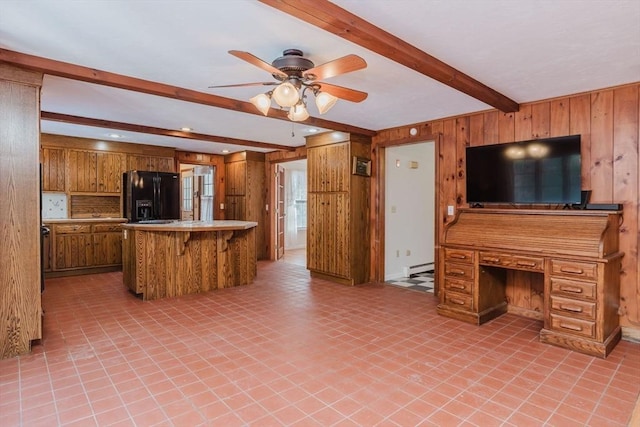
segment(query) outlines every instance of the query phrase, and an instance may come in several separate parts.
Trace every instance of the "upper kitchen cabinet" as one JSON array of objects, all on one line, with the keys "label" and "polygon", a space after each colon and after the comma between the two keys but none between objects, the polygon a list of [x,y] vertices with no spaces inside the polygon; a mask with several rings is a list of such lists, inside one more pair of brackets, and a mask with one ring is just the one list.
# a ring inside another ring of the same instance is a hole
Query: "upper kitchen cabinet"
[{"label": "upper kitchen cabinet", "polygon": [[124,168],[125,162],[125,158],[124,154],[118,153],[109,153],[80,150],[68,150],[69,180],[69,192],[76,192],[103,193],[119,193],[121,185],[121,174]]},{"label": "upper kitchen cabinet", "polygon": [[175,162],[173,157],[163,157],[131,154],[130,154],[129,154],[127,163],[128,163],[127,171],[128,170],[154,171],[159,172],[175,172]]},{"label": "upper kitchen cabinet", "polygon": [[65,153],[63,148],[43,148],[41,156],[42,170],[42,191],[63,192],[65,191],[65,176],[66,172],[65,167]]}]

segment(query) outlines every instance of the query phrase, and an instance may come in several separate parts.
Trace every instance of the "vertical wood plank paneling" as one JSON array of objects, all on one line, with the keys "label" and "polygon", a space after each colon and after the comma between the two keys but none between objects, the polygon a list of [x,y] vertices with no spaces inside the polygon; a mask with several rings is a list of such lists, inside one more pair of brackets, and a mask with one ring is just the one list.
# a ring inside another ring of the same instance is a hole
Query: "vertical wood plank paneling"
[{"label": "vertical wood plank paneling", "polygon": [[447,216],[447,205],[456,206],[456,186],[457,182],[456,175],[456,124],[455,120],[447,120],[443,122],[443,133],[441,149],[440,180],[441,185],[437,190],[440,195],[440,201],[441,205],[438,209],[439,222],[441,226],[439,232],[438,241],[442,241],[443,226],[455,218]]},{"label": "vertical wood plank paneling", "polygon": [[469,122],[469,146],[477,146],[484,145],[484,115],[480,114],[477,114],[470,117]]},{"label": "vertical wood plank paneling", "polygon": [[620,250],[626,254],[622,260],[622,281],[630,285],[621,287],[621,305],[629,319],[636,322],[640,319],[638,295],[640,295],[640,288],[637,264],[638,260],[639,229],[637,221],[632,220],[638,216],[639,176],[638,168],[639,146],[639,100],[638,87],[631,86],[615,90],[613,102],[614,137],[613,170],[614,202],[622,201],[624,205],[624,221],[620,229]]},{"label": "vertical wood plank paneling", "polygon": [[532,130],[532,134],[531,136],[533,139],[548,138],[550,134],[549,127],[550,129],[550,106],[549,102],[543,102],[541,103],[533,104],[531,108],[532,115],[531,116]]},{"label": "vertical wood plank paneling", "polygon": [[484,145],[491,144],[495,144],[499,142],[499,128],[498,124],[500,112],[496,111],[491,111],[484,114]]},{"label": "vertical wood plank paneling", "polygon": [[569,101],[566,99],[560,99],[558,100],[554,100],[550,102],[550,117],[549,136],[553,137],[570,135],[569,127],[570,119]]},{"label": "vertical wood plank paneling", "polygon": [[470,121],[469,117],[461,117],[456,120],[456,170],[456,209],[460,207],[463,203],[466,204],[466,149],[469,145],[469,125]]},{"label": "vertical wood plank paneling", "polygon": [[574,135],[581,135],[581,160],[582,190],[592,190],[591,179],[591,122],[590,118],[591,114],[591,107],[590,94],[569,98],[570,114],[569,134]]},{"label": "vertical wood plank paneling", "polygon": [[590,168],[592,192],[592,201],[602,203],[613,203],[613,170],[612,166],[613,160],[613,90],[607,90],[593,93],[591,97],[591,164]]},{"label": "vertical wood plank paneling", "polygon": [[532,133],[532,109],[530,105],[523,105],[518,112],[515,113],[514,133],[514,137],[516,141],[523,141],[531,139]]},{"label": "vertical wood plank paneling", "polygon": [[514,141],[515,133],[515,122],[514,113],[500,113],[498,116],[498,142],[502,143]]}]

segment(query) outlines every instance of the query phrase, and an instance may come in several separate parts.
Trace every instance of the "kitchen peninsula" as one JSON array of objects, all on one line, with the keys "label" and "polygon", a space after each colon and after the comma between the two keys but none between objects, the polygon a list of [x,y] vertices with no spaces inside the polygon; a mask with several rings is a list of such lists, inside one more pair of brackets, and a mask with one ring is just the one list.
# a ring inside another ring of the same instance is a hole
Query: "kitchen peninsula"
[{"label": "kitchen peninsula", "polygon": [[256,222],[221,220],[212,221],[179,221],[155,223],[137,223],[123,224],[123,282],[134,293],[141,294],[145,301],[249,284],[253,282],[256,274],[256,239],[255,232]]}]

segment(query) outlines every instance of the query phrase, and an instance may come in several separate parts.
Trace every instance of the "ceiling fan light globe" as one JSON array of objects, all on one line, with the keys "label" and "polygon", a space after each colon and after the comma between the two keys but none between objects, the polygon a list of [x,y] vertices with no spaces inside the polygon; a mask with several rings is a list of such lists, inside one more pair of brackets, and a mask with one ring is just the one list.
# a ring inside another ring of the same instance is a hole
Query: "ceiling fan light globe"
[{"label": "ceiling fan light globe", "polygon": [[266,116],[267,116],[269,110],[271,105],[271,100],[269,96],[265,94],[259,94],[249,99],[250,102],[261,112]]},{"label": "ceiling fan light globe", "polygon": [[315,99],[316,105],[320,114],[323,114],[330,110],[337,102],[338,98],[328,93],[324,92],[318,92]]},{"label": "ceiling fan light globe", "polygon": [[297,104],[300,98],[298,90],[292,83],[288,82],[283,82],[274,89],[273,94],[273,98],[278,105],[282,107],[291,107]]},{"label": "ceiling fan light globe", "polygon": [[301,102],[291,107],[287,115],[291,121],[303,121],[309,118],[309,114],[304,104]]}]

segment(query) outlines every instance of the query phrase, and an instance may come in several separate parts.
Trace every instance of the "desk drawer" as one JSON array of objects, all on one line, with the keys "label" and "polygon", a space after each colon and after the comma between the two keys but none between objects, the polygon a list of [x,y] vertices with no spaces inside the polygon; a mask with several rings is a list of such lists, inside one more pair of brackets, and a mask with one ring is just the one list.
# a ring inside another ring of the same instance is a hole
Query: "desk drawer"
[{"label": "desk drawer", "polygon": [[595,280],[597,279],[598,263],[581,262],[564,260],[551,259],[551,274],[554,276],[559,276],[577,278]]},{"label": "desk drawer", "polygon": [[550,318],[551,316],[551,326],[554,330],[568,333],[590,338],[595,338],[595,322],[567,317],[551,313]]},{"label": "desk drawer", "polygon": [[515,255],[493,252],[480,252],[479,259],[480,264],[489,265],[493,265],[522,270],[544,272],[544,258],[527,256]]},{"label": "desk drawer", "polygon": [[445,290],[444,303],[447,305],[458,308],[468,310],[472,310],[473,302],[471,295],[462,294],[462,293],[453,292]]},{"label": "desk drawer", "polygon": [[472,294],[473,281],[469,281],[452,279],[448,277],[444,279],[444,286],[445,290],[463,293],[468,294]]},{"label": "desk drawer", "polygon": [[445,262],[445,276],[454,277],[454,278],[472,280],[474,277],[474,266],[471,264],[463,264],[459,263]]},{"label": "desk drawer", "polygon": [[586,319],[595,320],[596,314],[596,303],[594,302],[585,301],[561,297],[562,296],[551,295],[550,299],[551,303],[551,309],[566,315],[581,317]]},{"label": "desk drawer", "polygon": [[445,248],[444,255],[446,261],[450,261],[468,263],[473,263],[474,259],[474,250],[454,249]]},{"label": "desk drawer", "polygon": [[55,234],[69,234],[90,233],[91,231],[91,224],[75,224],[61,225],[57,224],[55,227]]},{"label": "desk drawer", "polygon": [[596,284],[593,282],[583,282],[557,278],[552,277],[550,280],[551,284],[551,293],[558,293],[573,297],[594,300],[596,299]]}]

